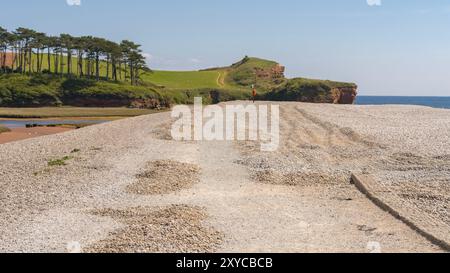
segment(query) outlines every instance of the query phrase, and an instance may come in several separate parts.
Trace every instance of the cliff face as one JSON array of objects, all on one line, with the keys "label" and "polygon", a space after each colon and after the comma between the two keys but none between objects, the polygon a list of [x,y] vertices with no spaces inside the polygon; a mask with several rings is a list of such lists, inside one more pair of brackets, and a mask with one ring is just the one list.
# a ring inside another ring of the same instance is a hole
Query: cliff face
[{"label": "cliff face", "polygon": [[12,64],[14,59],[14,54],[10,53],[5,53],[7,54],[0,53],[0,68],[4,68],[2,67],[8,68],[12,68]]},{"label": "cliff face", "polygon": [[295,101],[302,102],[321,103],[348,104],[354,104],[357,94],[357,84],[328,81],[307,79],[303,78],[297,78],[286,81],[286,83],[272,91],[262,96],[261,99],[265,100],[286,101]]},{"label": "cliff face", "polygon": [[336,87],[331,89],[331,95],[333,99],[333,103],[336,104],[353,104],[355,103],[358,92],[357,91],[357,86],[353,86],[355,87]]},{"label": "cliff face", "polygon": [[277,64],[272,67],[266,68],[254,67],[255,73],[256,77],[257,76],[259,80],[268,80],[274,82],[280,81],[285,79],[284,71],[285,73],[285,67],[278,64]]},{"label": "cliff face", "polygon": [[145,99],[119,98],[104,98],[82,97],[76,97],[78,98],[63,99],[64,105],[68,105],[78,107],[127,107],[141,109],[157,109],[170,108],[170,103],[166,100],[150,98]]}]

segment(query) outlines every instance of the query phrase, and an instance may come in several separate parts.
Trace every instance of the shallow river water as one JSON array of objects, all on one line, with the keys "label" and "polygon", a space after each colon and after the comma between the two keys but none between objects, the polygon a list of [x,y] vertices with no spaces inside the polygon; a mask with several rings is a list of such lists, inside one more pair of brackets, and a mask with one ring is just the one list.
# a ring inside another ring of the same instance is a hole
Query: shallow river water
[{"label": "shallow river water", "polygon": [[0,120],[0,125],[11,129],[18,128],[22,128],[26,127],[27,124],[34,124],[42,126],[58,124],[70,125],[83,124],[98,124],[108,122],[111,120],[103,120],[93,119],[89,120],[77,119],[19,119],[21,120],[15,119],[2,119],[4,120]]}]

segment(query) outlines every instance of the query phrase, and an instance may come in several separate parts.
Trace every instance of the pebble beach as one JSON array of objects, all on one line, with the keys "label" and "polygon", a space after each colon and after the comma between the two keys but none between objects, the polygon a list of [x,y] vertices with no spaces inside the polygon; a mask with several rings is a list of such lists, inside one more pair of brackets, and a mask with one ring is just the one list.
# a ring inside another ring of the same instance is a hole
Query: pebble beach
[{"label": "pebble beach", "polygon": [[280,146],[276,152],[260,152],[258,142],[175,142],[166,137],[172,121],[169,113],[161,113],[115,121],[60,133],[0,145],[0,252],[69,252],[68,245],[79,244],[81,252],[367,252],[371,242],[378,242],[384,252],[441,252],[445,250],[432,243],[398,219],[378,207],[352,185],[350,180],[352,173],[368,175],[387,192],[386,197],[393,206],[403,206],[413,221],[425,222],[438,227],[443,234],[450,232],[450,111],[418,106],[370,106],[279,103],[281,111]]}]

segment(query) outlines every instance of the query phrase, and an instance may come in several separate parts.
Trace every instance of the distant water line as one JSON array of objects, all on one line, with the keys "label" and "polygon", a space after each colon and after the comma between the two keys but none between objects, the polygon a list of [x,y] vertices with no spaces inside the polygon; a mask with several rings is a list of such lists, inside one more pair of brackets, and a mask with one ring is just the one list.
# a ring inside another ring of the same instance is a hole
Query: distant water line
[{"label": "distant water line", "polygon": [[23,119],[18,120],[16,119],[1,119],[0,121],[0,125],[11,129],[18,128],[22,128],[26,127],[27,124],[43,126],[54,125],[62,125],[60,124],[66,125],[89,124],[98,124],[108,122],[111,120],[78,120],[56,119],[29,119],[31,120]]},{"label": "distant water line", "polygon": [[450,109],[450,97],[418,97],[396,96],[358,96],[356,103],[358,105],[413,105],[426,106],[436,108],[441,108]]}]

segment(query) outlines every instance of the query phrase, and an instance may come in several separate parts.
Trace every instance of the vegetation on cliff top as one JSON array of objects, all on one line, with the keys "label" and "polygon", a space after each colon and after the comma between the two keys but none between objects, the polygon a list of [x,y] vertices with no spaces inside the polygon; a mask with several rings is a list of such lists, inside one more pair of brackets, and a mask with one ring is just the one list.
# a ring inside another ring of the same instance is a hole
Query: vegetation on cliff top
[{"label": "vegetation on cliff top", "polygon": [[265,92],[277,86],[282,83],[286,80],[284,75],[273,75],[273,71],[279,64],[273,61],[256,58],[245,57],[243,60],[231,66],[230,72],[228,74],[227,81],[235,85],[243,87],[249,87],[254,84],[257,88],[264,92]]},{"label": "vegetation on cliff top", "polygon": [[138,99],[156,99],[163,102],[167,99],[156,90],[152,88],[144,86],[134,86],[122,83],[102,82],[98,82],[89,79],[67,78],[62,78],[51,75],[33,75],[7,74],[0,76],[0,106],[14,106],[18,107],[41,106],[55,106],[68,105],[93,106],[101,100],[105,100],[104,104],[99,106],[128,106],[122,101],[132,101]]},{"label": "vegetation on cliff top", "polygon": [[205,103],[215,103],[223,101],[242,99],[247,99],[249,94],[237,90],[222,88],[173,89],[161,89],[146,85],[133,86],[122,82],[115,82],[95,81],[90,79],[68,78],[51,75],[31,75],[7,74],[5,75],[0,75],[0,107],[24,107],[57,106],[106,107],[162,108],[168,107],[172,104],[188,104],[193,103],[195,97],[200,96],[204,98]]}]

